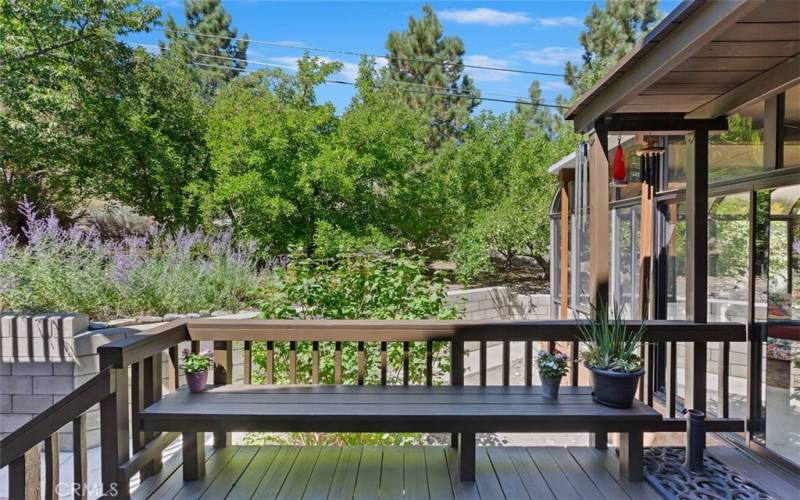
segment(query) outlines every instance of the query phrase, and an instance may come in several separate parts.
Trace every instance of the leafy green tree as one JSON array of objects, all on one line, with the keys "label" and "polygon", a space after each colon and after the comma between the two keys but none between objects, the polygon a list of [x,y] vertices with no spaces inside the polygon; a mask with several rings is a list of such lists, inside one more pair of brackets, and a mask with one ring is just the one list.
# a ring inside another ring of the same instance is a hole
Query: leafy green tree
[{"label": "leafy green tree", "polygon": [[102,2],[77,2],[60,0],[0,1],[0,220],[18,234],[24,222],[16,207],[26,198],[43,210],[51,211],[65,219],[83,197],[104,192],[95,180],[116,168],[107,158],[119,139],[109,118],[118,115],[121,100],[134,88],[132,77],[134,65],[133,50],[119,39],[126,34],[147,29],[160,13],[156,7],[141,5],[138,0],[110,0]]},{"label": "leafy green tree", "polygon": [[588,90],[598,80],[625,54],[652,29],[659,17],[657,0],[606,0],[604,9],[594,3],[584,22],[585,28],[580,35],[580,42],[584,49],[583,65],[579,67],[568,61],[565,67],[565,81],[573,88],[573,96],[578,97]]},{"label": "leafy green tree", "polygon": [[191,71],[182,59],[167,52],[155,57],[140,51],[135,57],[133,73],[134,89],[119,105],[115,133],[121,140],[114,142],[114,150],[109,152],[115,168],[104,171],[105,176],[96,180],[101,181],[106,195],[135,208],[140,213],[155,217],[161,223],[173,228],[186,223],[193,225],[197,222],[196,206],[190,203],[185,189],[192,181],[209,178],[208,153],[205,141],[206,127],[205,110]]},{"label": "leafy green tree", "polygon": [[389,59],[383,73],[384,82],[406,82],[405,103],[415,109],[423,109],[429,117],[432,129],[431,144],[435,145],[450,137],[457,136],[462,132],[470,113],[480,101],[474,97],[479,94],[472,80],[465,74],[462,58],[465,52],[463,41],[458,37],[444,36],[443,28],[431,6],[426,4],[421,18],[409,17],[406,31],[391,31],[385,44]]},{"label": "leafy green tree", "polygon": [[254,239],[275,252],[286,251],[292,244],[303,244],[312,252],[313,235],[319,216],[319,197],[323,195],[323,185],[315,168],[315,160],[335,129],[336,117],[332,103],[317,104],[314,89],[329,75],[341,69],[340,63],[327,63],[318,58],[306,56],[298,62],[298,73],[289,75],[279,70],[260,71],[235,79],[222,89],[209,113],[208,142],[212,180],[197,180],[191,187],[192,195],[199,205],[203,219],[208,226],[223,224],[233,227],[239,237]]},{"label": "leafy green tree", "polygon": [[[247,65],[246,61],[248,44],[248,35],[244,34],[240,40],[232,40],[238,38],[238,30],[232,26],[232,19],[223,6],[221,0],[184,0],[185,25],[180,27],[170,14],[166,22],[168,44],[183,52],[186,59],[196,64],[196,77],[205,98],[209,101],[224,84],[237,76]],[[162,48],[168,46],[162,42]]]}]

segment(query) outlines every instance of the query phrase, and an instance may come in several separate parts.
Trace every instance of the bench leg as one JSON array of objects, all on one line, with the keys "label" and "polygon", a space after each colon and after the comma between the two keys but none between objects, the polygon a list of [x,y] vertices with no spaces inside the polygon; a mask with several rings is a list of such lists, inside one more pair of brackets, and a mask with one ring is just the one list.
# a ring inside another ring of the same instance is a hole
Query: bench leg
[{"label": "bench leg", "polygon": [[636,432],[621,433],[620,436],[619,460],[621,477],[626,479],[631,482],[642,482],[643,478],[643,432],[640,431]]},{"label": "bench leg", "polygon": [[608,433],[603,432],[599,433],[590,433],[590,441],[589,446],[598,449],[607,449],[608,443]]},{"label": "bench leg", "polygon": [[459,436],[459,479],[462,481],[475,481],[475,463],[476,451],[475,446],[476,444],[475,439],[476,437],[474,433],[461,433]]},{"label": "bench leg", "polygon": [[182,432],[183,445],[182,447],[183,469],[183,477],[184,481],[191,481],[198,480],[204,477],[205,473],[205,449],[204,442],[205,434],[202,432]]}]

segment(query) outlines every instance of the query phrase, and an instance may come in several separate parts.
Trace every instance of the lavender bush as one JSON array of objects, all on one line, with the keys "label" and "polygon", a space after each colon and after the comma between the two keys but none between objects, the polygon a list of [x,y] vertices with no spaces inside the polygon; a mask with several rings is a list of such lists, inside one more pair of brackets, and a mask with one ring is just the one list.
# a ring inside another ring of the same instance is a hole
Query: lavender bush
[{"label": "lavender bush", "polygon": [[9,228],[0,225],[0,310],[35,312],[54,311],[85,313],[95,320],[149,314],[181,313],[220,309],[239,310],[247,306],[263,278],[256,265],[254,245],[238,245],[227,231],[216,234],[183,230],[172,234],[156,227],[141,236],[127,236],[121,239],[104,241],[95,229],[83,230],[76,227],[60,227],[55,216],[41,217],[31,203],[22,203],[20,210],[27,220],[23,232],[28,243],[23,244],[11,235]]}]

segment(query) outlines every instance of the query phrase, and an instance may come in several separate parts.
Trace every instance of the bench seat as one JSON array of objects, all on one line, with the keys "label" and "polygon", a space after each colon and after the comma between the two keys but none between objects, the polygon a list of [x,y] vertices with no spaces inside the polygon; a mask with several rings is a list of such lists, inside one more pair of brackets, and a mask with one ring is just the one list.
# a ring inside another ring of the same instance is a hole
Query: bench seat
[{"label": "bench seat", "polygon": [[459,434],[461,480],[474,479],[474,457],[475,433],[502,432],[621,432],[621,472],[632,481],[641,480],[642,434],[649,427],[663,419],[658,412],[638,401],[629,409],[608,408],[594,402],[588,387],[562,387],[558,400],[543,399],[540,386],[399,386],[223,385],[210,387],[203,393],[193,394],[182,388],[141,411],[141,429],[149,431],[175,431],[184,433],[184,444],[195,448],[184,451],[185,459],[197,459],[203,440],[192,433],[246,431],[277,432],[442,432]]}]

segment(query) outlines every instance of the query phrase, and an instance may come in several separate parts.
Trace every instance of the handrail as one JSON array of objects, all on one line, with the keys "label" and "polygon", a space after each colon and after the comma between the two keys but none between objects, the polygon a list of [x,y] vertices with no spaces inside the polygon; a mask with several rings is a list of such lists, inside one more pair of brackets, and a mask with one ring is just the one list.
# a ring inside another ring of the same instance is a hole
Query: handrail
[{"label": "handrail", "polygon": [[118,368],[124,368],[170,348],[184,341],[190,340],[188,331],[186,327],[187,319],[178,319],[146,331],[121,339],[114,341],[99,347],[100,363],[101,368],[111,367]]},{"label": "handrail", "polygon": [[109,369],[104,369],[87,382],[43,412],[14,431],[0,442],[2,453],[0,457],[0,468],[4,467],[22,456],[30,449],[43,441],[81,415],[93,406],[114,393],[114,373]]},{"label": "handrail", "polygon": [[[581,337],[579,325],[589,325],[589,320],[518,321],[514,320],[476,321],[465,320],[455,321],[421,320],[417,321],[358,320],[189,320],[186,325],[192,341],[261,341],[420,341],[443,340],[472,341],[500,340],[505,341],[578,341]],[[646,321],[646,331],[642,340],[650,342],[666,341],[683,342],[704,341],[746,341],[745,325],[737,323],[697,323],[686,321]],[[627,323],[629,330],[638,329],[641,322],[631,321]]]}]

